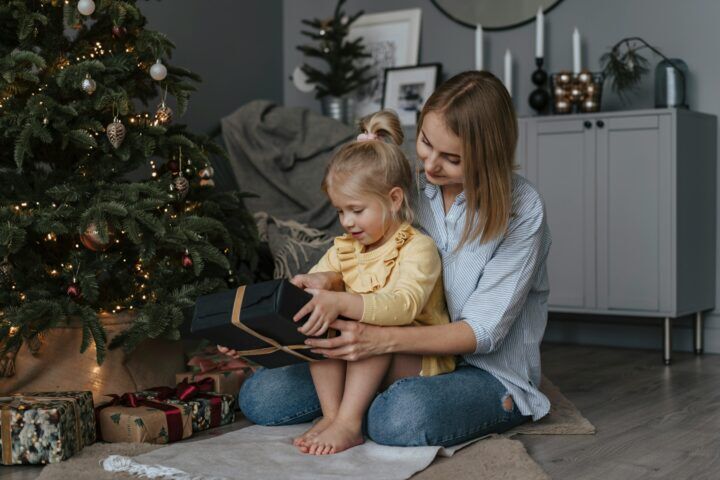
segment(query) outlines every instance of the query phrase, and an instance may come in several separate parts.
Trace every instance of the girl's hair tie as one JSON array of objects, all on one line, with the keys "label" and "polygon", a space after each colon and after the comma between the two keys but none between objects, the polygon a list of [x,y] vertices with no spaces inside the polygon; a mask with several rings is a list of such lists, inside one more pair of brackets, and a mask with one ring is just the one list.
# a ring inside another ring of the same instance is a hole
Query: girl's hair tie
[{"label": "girl's hair tie", "polygon": [[357,141],[360,142],[373,140],[377,140],[378,138],[379,137],[375,134],[370,132],[362,132],[364,133],[360,133],[357,137]]}]

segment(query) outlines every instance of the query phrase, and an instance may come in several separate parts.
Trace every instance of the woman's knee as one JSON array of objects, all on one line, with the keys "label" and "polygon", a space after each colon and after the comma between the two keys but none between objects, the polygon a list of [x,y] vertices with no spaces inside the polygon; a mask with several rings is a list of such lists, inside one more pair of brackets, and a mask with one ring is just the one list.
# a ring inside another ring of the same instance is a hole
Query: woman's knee
[{"label": "woman's knee", "polygon": [[374,400],[369,409],[367,420],[367,432],[369,437],[378,444],[397,446],[412,446],[433,445],[429,425],[434,419],[435,415],[433,411],[431,398],[417,379],[405,378],[396,382]]},{"label": "woman's knee", "polygon": [[313,420],[320,408],[316,393],[306,365],[292,365],[292,366],[273,369],[259,369],[249,378],[244,382],[239,394],[239,406],[244,415],[252,422],[262,425],[277,425],[303,422]]}]

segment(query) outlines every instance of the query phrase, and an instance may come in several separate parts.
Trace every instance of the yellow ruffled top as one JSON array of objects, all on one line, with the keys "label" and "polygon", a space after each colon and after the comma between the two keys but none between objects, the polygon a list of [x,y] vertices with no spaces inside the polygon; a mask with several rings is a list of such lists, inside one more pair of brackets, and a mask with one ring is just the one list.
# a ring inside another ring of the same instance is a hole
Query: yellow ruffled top
[{"label": "yellow ruffled top", "polygon": [[[346,291],[361,295],[363,299],[363,315],[360,321],[380,326],[435,325],[450,322],[445,302],[441,271],[441,260],[434,241],[408,224],[403,224],[387,242],[372,251],[364,252],[364,245],[348,234],[336,238],[334,244],[310,272],[334,271],[342,274]],[[454,356],[424,356],[421,375],[430,376],[455,370]]]}]

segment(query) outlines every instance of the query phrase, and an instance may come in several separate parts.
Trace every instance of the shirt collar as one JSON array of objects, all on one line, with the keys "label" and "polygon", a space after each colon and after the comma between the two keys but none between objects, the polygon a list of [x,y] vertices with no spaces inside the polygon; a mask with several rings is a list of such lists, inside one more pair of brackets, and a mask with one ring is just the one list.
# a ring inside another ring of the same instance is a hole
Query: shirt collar
[{"label": "shirt collar", "polygon": [[[430,199],[434,199],[440,189],[438,186],[428,181],[423,172],[418,175],[420,188],[424,190],[426,197]],[[454,203],[460,205],[466,202],[466,196],[464,190],[461,193],[457,195]]]}]

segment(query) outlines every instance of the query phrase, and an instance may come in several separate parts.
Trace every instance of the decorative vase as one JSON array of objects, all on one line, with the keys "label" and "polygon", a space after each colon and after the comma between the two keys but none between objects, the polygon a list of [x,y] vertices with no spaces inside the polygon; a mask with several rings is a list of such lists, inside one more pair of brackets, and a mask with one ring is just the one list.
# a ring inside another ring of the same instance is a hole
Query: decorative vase
[{"label": "decorative vase", "polygon": [[662,108],[675,107],[682,108],[688,108],[686,97],[686,90],[688,71],[688,66],[682,59],[675,58],[673,59],[660,61],[655,69],[655,108]]},{"label": "decorative vase", "polygon": [[329,96],[321,97],[321,106],[322,114],[348,125],[354,123],[356,104],[355,99],[348,96],[341,97]]},{"label": "decorative vase", "polygon": [[[102,365],[97,364],[94,343],[83,354],[79,353],[83,330],[81,322],[72,320],[69,324],[49,329],[42,337],[42,345],[38,353],[34,356],[24,344],[15,357],[15,374],[9,377],[0,377],[0,396],[25,391],[58,391],[91,390],[96,404],[107,400],[106,394],[119,394],[159,386],[175,384],[175,374],[186,370],[182,342],[154,339],[143,342],[129,355],[121,349],[108,350]],[[109,339],[132,325],[135,315],[127,313],[101,315],[101,321]]]}]

